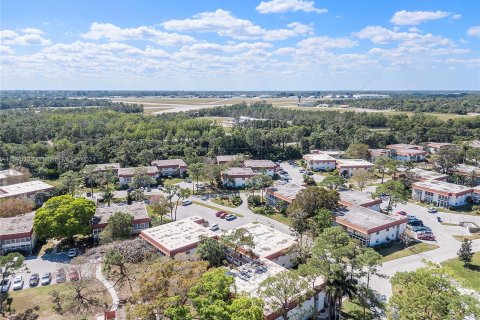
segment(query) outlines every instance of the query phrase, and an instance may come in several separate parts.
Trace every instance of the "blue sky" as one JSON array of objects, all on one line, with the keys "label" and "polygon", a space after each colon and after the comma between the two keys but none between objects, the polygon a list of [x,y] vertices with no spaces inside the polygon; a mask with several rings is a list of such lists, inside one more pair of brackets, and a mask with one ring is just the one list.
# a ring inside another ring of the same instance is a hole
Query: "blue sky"
[{"label": "blue sky", "polygon": [[0,89],[65,89],[230,90],[406,90],[480,90],[480,1],[442,1],[428,0],[394,1],[375,0],[325,1],[300,0],[176,1],[52,1],[1,0],[0,5]]}]

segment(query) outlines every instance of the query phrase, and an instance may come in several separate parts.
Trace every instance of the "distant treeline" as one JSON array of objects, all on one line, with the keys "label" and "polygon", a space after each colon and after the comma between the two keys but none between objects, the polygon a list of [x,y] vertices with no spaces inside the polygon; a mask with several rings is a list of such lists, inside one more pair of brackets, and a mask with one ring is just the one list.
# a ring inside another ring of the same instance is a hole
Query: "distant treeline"
[{"label": "distant treeline", "polygon": [[23,108],[65,108],[72,107],[70,108],[89,107],[99,107],[127,113],[134,113],[143,112],[143,106],[135,104],[128,104],[112,102],[111,100],[103,99],[80,98],[58,97],[52,97],[48,96],[36,97],[25,95],[14,96],[10,95],[3,96],[0,97],[0,110]]},{"label": "distant treeline", "polygon": [[347,104],[352,107],[359,108],[365,108],[385,110],[386,109],[393,109],[398,111],[419,112],[433,112],[446,113],[463,114],[480,112],[480,94],[444,94],[442,95],[432,95],[416,96],[414,97],[405,95],[395,96],[385,99],[349,99],[335,100],[331,102],[335,105]]}]

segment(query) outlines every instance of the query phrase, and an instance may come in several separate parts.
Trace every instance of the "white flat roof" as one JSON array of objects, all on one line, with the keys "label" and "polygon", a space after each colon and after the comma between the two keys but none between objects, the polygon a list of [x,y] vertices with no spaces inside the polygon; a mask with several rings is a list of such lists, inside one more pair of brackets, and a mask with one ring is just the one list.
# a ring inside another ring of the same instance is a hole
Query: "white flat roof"
[{"label": "white flat roof", "polygon": [[388,215],[360,206],[349,207],[345,212],[343,216],[337,216],[335,219],[338,224],[348,227],[366,234],[369,234],[407,222],[408,220],[400,216]]},{"label": "white flat roof", "polygon": [[185,162],[181,159],[168,159],[166,160],[156,160],[151,163],[153,165],[159,167],[169,167],[174,166],[185,167],[187,166]]},{"label": "white flat roof", "polygon": [[0,218],[0,239],[3,237],[11,236],[24,233],[28,233],[32,231],[33,227],[33,220],[36,212],[31,212],[26,214],[14,217]]},{"label": "white flat roof", "polygon": [[4,170],[0,171],[0,180],[6,179],[7,177],[14,176],[20,176],[24,175],[22,173],[12,169],[6,169],[8,170]]},{"label": "white flat roof", "polygon": [[93,168],[94,171],[98,172],[98,171],[117,170],[120,168],[120,164],[118,163],[104,163],[100,164],[93,164],[85,166],[85,168]]},{"label": "white flat roof", "polygon": [[376,204],[382,203],[382,200],[378,198],[377,199],[373,199],[370,194],[363,192],[355,190],[344,190],[346,191],[341,191],[339,192],[340,198],[340,202],[343,202],[345,205],[350,206],[352,205],[357,206],[363,206],[368,205],[368,206]]},{"label": "white flat roof", "polygon": [[[266,317],[276,311],[276,304],[273,304],[271,298],[266,298],[261,297],[260,290],[260,284],[268,278],[279,274],[283,272],[293,272],[267,259],[258,259],[258,260],[245,264],[235,269],[231,269],[225,273],[234,277],[235,287],[238,293],[245,294],[249,296],[263,298],[265,301],[264,314]],[[315,287],[318,288],[324,281],[322,277],[318,277],[315,282]]]},{"label": "white flat roof", "polygon": [[196,216],[168,223],[141,231],[140,236],[167,255],[171,256],[195,248],[197,243],[200,241],[201,236],[209,237],[211,238],[216,237],[216,234],[201,224],[205,221],[202,217]]},{"label": "white flat roof", "polygon": [[235,283],[238,293],[243,293],[255,297],[260,297],[259,291],[260,285],[266,279],[279,273],[288,270],[283,267],[267,259],[259,259],[256,261],[244,264],[238,268],[227,271],[227,274],[233,276],[235,280]]},{"label": "white flat roof", "polygon": [[317,153],[315,154],[307,154],[303,156],[303,160],[304,159],[308,161],[322,161],[335,162],[336,160],[335,158],[325,153]]},{"label": "white flat roof", "polygon": [[273,161],[269,160],[246,160],[244,161],[244,165],[245,167],[256,168],[271,168],[275,167],[275,163]]},{"label": "white flat roof", "polygon": [[268,192],[273,194],[276,197],[289,202],[293,201],[298,193],[303,189],[306,187],[300,185],[288,183],[289,184],[282,185],[278,185],[274,187],[268,189]]},{"label": "white flat roof", "polygon": [[253,236],[253,240],[255,244],[255,248],[243,248],[243,249],[252,251],[261,258],[274,258],[282,255],[281,252],[289,250],[296,242],[296,238],[294,237],[279,231],[273,228],[257,222],[252,222],[242,226],[228,230],[225,234],[229,234],[240,228],[244,228]]},{"label": "white flat roof", "polygon": [[459,164],[458,166],[457,164],[456,171],[460,172],[458,173],[466,174],[470,174],[473,172],[477,173],[475,174],[480,174],[480,168],[470,165],[463,164]]},{"label": "white flat roof", "polygon": [[229,176],[251,176],[256,175],[254,171],[251,168],[247,167],[231,167],[221,173]]},{"label": "white flat roof", "polygon": [[337,166],[342,167],[369,167],[373,166],[373,164],[365,160],[361,159],[337,159]]},{"label": "white flat roof", "polygon": [[422,181],[413,183],[412,186],[414,188],[427,189],[434,192],[450,194],[455,194],[472,192],[473,188],[442,181],[434,180],[428,180],[426,181]]},{"label": "white flat roof", "polygon": [[137,171],[145,170],[147,174],[157,174],[158,172],[158,168],[154,166],[146,166],[144,167],[135,167],[119,168],[118,171],[118,175],[121,176],[130,176],[134,175]]},{"label": "white flat roof", "polygon": [[[412,173],[416,180],[436,180],[447,179],[449,176],[445,174],[439,173],[434,171],[426,170],[419,168],[413,168],[408,171],[411,173]],[[398,168],[399,172],[403,172],[407,171],[405,168]]]},{"label": "white flat roof", "polygon": [[32,194],[37,192],[49,190],[54,187],[42,181],[38,180],[34,180],[32,181],[24,182],[22,183],[4,186],[0,186],[0,198],[4,198],[14,196],[19,196],[27,194]]}]

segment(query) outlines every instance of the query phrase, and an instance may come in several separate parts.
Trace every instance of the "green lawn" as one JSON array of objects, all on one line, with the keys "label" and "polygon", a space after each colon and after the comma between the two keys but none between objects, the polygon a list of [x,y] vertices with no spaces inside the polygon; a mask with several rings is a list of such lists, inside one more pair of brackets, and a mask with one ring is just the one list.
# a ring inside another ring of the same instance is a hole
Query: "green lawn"
[{"label": "green lawn", "polygon": [[219,211],[223,211],[229,214],[232,214],[238,217],[243,217],[243,215],[227,210],[225,210],[221,208],[201,202],[193,200],[192,203],[208,208],[214,210]]},{"label": "green lawn", "polygon": [[466,236],[462,235],[455,235],[453,236],[456,240],[461,241],[463,241],[465,239],[471,240],[475,240],[480,239],[480,234],[473,234],[471,235]]},{"label": "green lawn", "polygon": [[462,280],[466,283],[464,284],[480,292],[480,252],[476,252],[473,257],[473,260],[470,267],[464,267],[463,263],[457,258],[445,261],[441,263],[442,265],[453,269],[457,276]]},{"label": "green lawn", "polygon": [[164,185],[172,185],[180,183],[184,181],[184,179],[178,178],[171,178],[169,179],[165,179],[163,182]]},{"label": "green lawn", "polygon": [[345,300],[343,303],[342,314],[344,318],[344,319],[357,320],[368,320],[372,319],[371,315],[368,309],[367,308],[365,316],[363,313],[363,308],[359,305],[349,300]]},{"label": "green lawn", "polygon": [[224,199],[215,198],[211,199],[211,201],[216,204],[232,208],[237,208],[238,206],[233,205],[229,199]]},{"label": "green lawn", "polygon": [[375,248],[378,253],[382,255],[382,261],[385,262],[424,252],[436,249],[440,246],[439,245],[420,242],[421,243],[416,243],[411,245],[407,247],[402,243],[393,243],[389,245]]},{"label": "green lawn", "polygon": [[[73,289],[70,285],[65,283],[66,284],[57,284],[26,289],[19,291],[12,292],[10,293],[13,300],[12,306],[16,313],[24,312],[26,309],[38,306],[39,310],[35,312],[39,315],[39,319],[57,320],[64,319],[94,319],[94,315],[95,311],[87,316],[83,315],[71,315],[67,314],[61,315],[56,314],[52,309],[53,304],[51,302],[49,293],[54,290],[57,290],[62,292],[69,291],[73,291]],[[93,283],[98,287],[99,292],[97,298],[103,302],[109,304],[111,304],[110,296],[102,291],[104,288],[98,280]]]},{"label": "green lawn", "polygon": [[439,223],[446,226],[459,226],[459,224],[451,223],[443,222]]}]

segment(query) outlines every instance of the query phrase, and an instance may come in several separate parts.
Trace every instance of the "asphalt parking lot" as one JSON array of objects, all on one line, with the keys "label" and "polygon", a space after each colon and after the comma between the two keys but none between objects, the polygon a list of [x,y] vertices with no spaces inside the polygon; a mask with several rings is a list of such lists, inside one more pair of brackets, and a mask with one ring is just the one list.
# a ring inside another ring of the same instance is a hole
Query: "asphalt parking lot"
[{"label": "asphalt parking lot", "polygon": [[[42,256],[30,256],[25,259],[25,263],[27,270],[17,273],[13,276],[10,277],[10,281],[13,282],[14,277],[18,275],[22,275],[24,283],[22,290],[29,289],[29,281],[31,274],[38,273],[40,277],[47,272],[52,272],[52,280],[51,284],[56,284],[55,277],[57,272],[60,268],[64,268],[66,273],[68,274],[71,259],[68,256],[67,252],[63,252],[61,253],[44,255]],[[10,286],[10,291],[12,291],[13,283]]]}]

